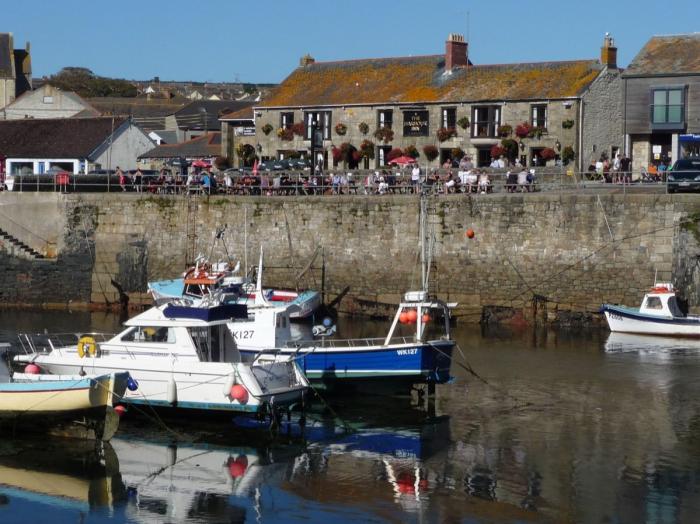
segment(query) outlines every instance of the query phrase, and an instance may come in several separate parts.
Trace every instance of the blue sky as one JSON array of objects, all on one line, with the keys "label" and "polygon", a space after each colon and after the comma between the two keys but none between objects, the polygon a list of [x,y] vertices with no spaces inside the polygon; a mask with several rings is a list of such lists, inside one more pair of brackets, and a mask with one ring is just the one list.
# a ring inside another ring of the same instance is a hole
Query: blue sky
[{"label": "blue sky", "polygon": [[84,66],[103,76],[145,80],[158,76],[164,80],[281,82],[298,63],[300,57],[308,52],[318,60],[435,54],[444,53],[444,42],[450,31],[468,34],[471,61],[478,64],[597,58],[605,31],[612,33],[618,47],[618,64],[626,66],[651,35],[700,31],[696,1],[684,0],[665,2],[642,0],[599,0],[577,1],[533,0],[465,1],[451,0],[353,1],[319,0],[168,0],[36,0],[32,2],[7,2],[3,7],[0,31],[14,33],[16,47],[22,47],[28,39],[31,43],[34,76],[51,75],[64,66]]}]

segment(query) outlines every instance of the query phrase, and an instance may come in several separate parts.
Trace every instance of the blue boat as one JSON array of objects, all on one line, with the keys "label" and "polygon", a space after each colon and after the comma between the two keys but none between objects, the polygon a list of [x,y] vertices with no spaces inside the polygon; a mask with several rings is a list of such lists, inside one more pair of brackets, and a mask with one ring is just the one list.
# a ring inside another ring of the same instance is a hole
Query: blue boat
[{"label": "blue boat", "polygon": [[[277,309],[270,315],[258,314],[256,325],[251,327],[235,321],[230,322],[229,326],[239,343],[238,347],[244,360],[253,360],[266,353],[280,353],[294,357],[309,380],[334,388],[345,386],[355,387],[367,385],[376,393],[406,391],[414,384],[441,384],[450,380],[450,366],[455,342],[450,335],[450,305],[435,299],[429,299],[426,291],[407,292],[397,310],[387,336],[380,339],[363,338],[343,340],[328,338],[302,339],[288,342],[282,346],[271,349],[256,347],[250,340],[242,340],[241,329],[245,328],[252,332],[263,331],[274,331],[276,325],[285,325],[277,318],[285,314],[284,310]],[[437,337],[429,338],[429,324],[443,322],[444,330]],[[415,333],[409,336],[394,336],[400,323],[415,329]]]}]

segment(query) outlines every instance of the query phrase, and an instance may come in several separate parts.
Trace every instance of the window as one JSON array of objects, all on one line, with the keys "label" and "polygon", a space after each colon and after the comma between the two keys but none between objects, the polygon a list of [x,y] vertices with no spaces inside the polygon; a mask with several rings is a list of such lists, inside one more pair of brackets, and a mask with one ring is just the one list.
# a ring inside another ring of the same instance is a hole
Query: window
[{"label": "window", "polygon": [[382,109],[377,111],[377,127],[378,129],[386,127],[388,128],[392,128],[393,122],[393,110],[389,109]]},{"label": "window", "polygon": [[388,155],[391,150],[391,146],[378,146],[377,151],[377,167],[379,167],[387,165],[387,159]]},{"label": "window", "polygon": [[442,108],[441,113],[441,127],[446,128],[456,128],[456,108]]},{"label": "window", "polygon": [[537,104],[531,106],[531,123],[533,127],[538,127],[542,129],[547,129],[547,104]]},{"label": "window", "polygon": [[314,120],[318,129],[322,131],[324,140],[331,140],[331,111],[320,111],[318,112],[309,112],[305,113],[306,135],[305,134],[307,140],[311,140],[311,125]]},{"label": "window", "polygon": [[172,344],[176,341],[174,328],[164,327],[149,327],[137,326],[130,330],[121,337],[121,342],[137,342],[160,343],[165,343]]},{"label": "window", "polygon": [[294,123],[294,112],[281,112],[280,115],[280,128],[287,129],[291,129]]},{"label": "window", "polygon": [[652,94],[651,119],[653,128],[676,128],[683,127],[684,123],[684,88],[678,87],[676,88],[669,88],[653,89]]},{"label": "window", "polygon": [[490,138],[497,137],[497,130],[500,123],[500,106],[478,106],[473,108],[472,113],[472,138]]},{"label": "window", "polygon": [[662,309],[662,305],[661,301],[659,297],[648,297],[646,303],[646,308],[649,309]]}]

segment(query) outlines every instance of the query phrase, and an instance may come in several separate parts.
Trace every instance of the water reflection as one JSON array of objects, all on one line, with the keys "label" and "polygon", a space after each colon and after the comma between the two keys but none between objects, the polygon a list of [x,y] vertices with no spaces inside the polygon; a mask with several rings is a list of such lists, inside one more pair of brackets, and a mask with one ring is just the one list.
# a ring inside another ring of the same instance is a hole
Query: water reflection
[{"label": "water reflection", "polygon": [[674,355],[679,355],[700,357],[700,340],[691,338],[668,337],[622,333],[615,333],[611,332],[608,337],[605,343],[605,351],[608,353],[635,353],[641,356],[656,356],[659,358],[667,358]]}]

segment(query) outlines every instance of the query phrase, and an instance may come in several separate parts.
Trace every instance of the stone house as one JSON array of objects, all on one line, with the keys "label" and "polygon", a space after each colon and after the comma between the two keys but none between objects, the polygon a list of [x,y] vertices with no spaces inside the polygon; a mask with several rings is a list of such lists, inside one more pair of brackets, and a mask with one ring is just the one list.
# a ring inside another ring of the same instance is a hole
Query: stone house
[{"label": "stone house", "polygon": [[138,159],[140,167],[147,169],[159,169],[167,165],[172,165],[174,161],[177,163],[182,159],[189,161],[200,160],[211,162],[221,153],[221,132],[211,132],[194,138],[188,141],[171,144],[165,144],[159,145],[141,154]]},{"label": "stone house", "polygon": [[13,37],[12,33],[0,33],[0,110],[12,102],[19,96],[32,88],[30,44],[27,42],[25,49],[14,49]]},{"label": "stone house", "polygon": [[632,159],[633,170],[639,170],[653,164],[673,162],[684,155],[700,156],[700,33],[651,37],[622,74],[623,89],[623,130],[626,150]]},{"label": "stone house", "polygon": [[43,119],[33,119],[0,121],[0,153],[6,174],[48,173],[53,167],[76,174],[98,169],[115,169],[117,165],[124,169],[136,169],[138,156],[153,148],[153,143],[143,131],[125,118],[100,118]]},{"label": "stone house", "polygon": [[[566,151],[574,151],[579,167],[583,161],[579,152],[585,148],[609,151],[620,146],[619,120],[599,117],[608,104],[619,109],[619,77],[612,40],[606,37],[600,59],[492,65],[474,65],[468,55],[468,45],[460,34],[450,34],[443,55],[319,62],[309,56],[303,57],[299,66],[260,104],[254,108],[256,135],[252,144],[262,159],[310,155],[312,131],[316,131],[314,150],[327,167],[334,165],[343,151],[351,151],[344,158],[365,168],[385,165],[391,149],[417,148],[421,164],[435,167],[466,152],[481,166],[490,164],[494,146],[509,146],[510,157],[531,165],[543,165],[543,150],[558,157]],[[428,163],[426,150],[437,151],[437,157]]]},{"label": "stone house", "polygon": [[11,120],[30,118],[46,119],[55,118],[88,117],[95,117],[101,114],[77,94],[69,91],[63,91],[49,84],[45,84],[38,89],[26,92],[0,111],[0,118]]}]

